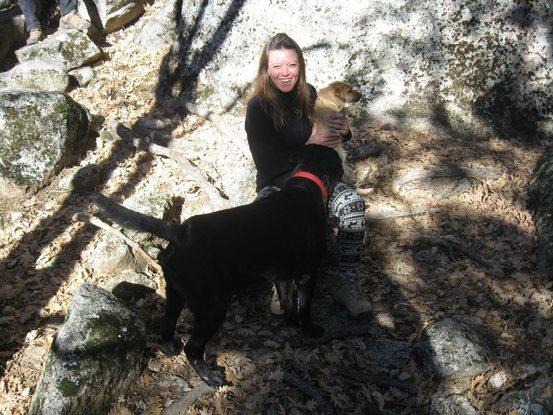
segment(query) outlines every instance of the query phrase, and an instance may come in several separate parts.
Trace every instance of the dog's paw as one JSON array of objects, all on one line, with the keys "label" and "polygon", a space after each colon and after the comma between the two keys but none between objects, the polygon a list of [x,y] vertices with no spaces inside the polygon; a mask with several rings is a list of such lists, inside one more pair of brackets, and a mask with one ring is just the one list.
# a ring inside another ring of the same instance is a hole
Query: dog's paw
[{"label": "dog's paw", "polygon": [[228,385],[228,383],[226,380],[222,371],[213,371],[209,369],[206,363],[203,359],[191,358],[187,358],[193,367],[200,378],[209,386],[216,388],[221,386]]},{"label": "dog's paw", "polygon": [[307,336],[316,338],[317,337],[321,337],[324,333],[324,328],[315,324],[311,323],[302,326],[302,332]]},{"label": "dog's paw", "polygon": [[178,343],[175,339],[172,339],[168,340],[162,340],[162,341],[160,345],[160,349],[162,353],[168,356],[174,356],[179,355],[182,349],[182,344],[179,340]]}]

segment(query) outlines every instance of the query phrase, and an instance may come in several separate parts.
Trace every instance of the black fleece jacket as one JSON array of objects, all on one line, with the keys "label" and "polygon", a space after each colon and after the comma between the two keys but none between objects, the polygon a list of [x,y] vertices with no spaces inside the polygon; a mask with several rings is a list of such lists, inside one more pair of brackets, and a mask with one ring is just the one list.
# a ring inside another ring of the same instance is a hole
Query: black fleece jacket
[{"label": "black fleece jacket", "polygon": [[[295,166],[290,160],[291,156],[302,148],[313,132],[308,119],[304,114],[300,118],[293,110],[293,93],[283,93],[275,88],[280,102],[287,114],[283,128],[277,129],[271,118],[264,113],[258,96],[254,96],[248,103],[245,121],[245,125],[249,146],[257,169],[256,190],[259,191],[264,187],[271,185],[281,187],[290,175]],[[316,89],[309,84],[313,105],[317,97]],[[351,138],[350,131],[344,140]]]}]

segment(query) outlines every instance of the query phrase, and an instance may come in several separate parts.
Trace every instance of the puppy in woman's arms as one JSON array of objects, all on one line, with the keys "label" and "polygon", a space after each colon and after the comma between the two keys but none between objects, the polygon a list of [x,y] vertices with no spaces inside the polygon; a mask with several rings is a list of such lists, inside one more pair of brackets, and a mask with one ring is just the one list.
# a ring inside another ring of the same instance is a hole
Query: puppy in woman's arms
[{"label": "puppy in woman's arms", "polygon": [[[318,90],[314,110],[314,124],[316,122],[318,131],[325,132],[329,130],[328,123],[332,114],[336,112],[341,112],[346,104],[357,102],[362,96],[359,92],[354,90],[347,82],[340,81],[330,83],[327,87]],[[355,185],[357,179],[354,171],[346,162],[346,152],[341,144],[334,148],[339,154],[343,164],[344,174],[342,181],[350,185]]]}]

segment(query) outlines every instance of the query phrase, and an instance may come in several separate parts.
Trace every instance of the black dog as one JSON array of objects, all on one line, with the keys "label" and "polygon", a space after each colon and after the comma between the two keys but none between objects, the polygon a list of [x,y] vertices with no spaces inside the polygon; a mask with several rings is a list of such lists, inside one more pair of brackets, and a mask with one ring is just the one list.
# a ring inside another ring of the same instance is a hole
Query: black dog
[{"label": "black dog", "polygon": [[[341,161],[335,150],[317,145],[307,145],[298,156],[299,163],[293,174],[280,191],[247,205],[192,217],[181,224],[160,220],[128,209],[98,193],[91,194],[94,202],[111,219],[122,226],[155,234],[170,241],[160,260],[166,280],[166,310],[161,334],[164,351],[175,354],[174,329],[185,302],[195,317],[192,334],[184,349],[188,359],[200,377],[207,383],[214,386],[224,384],[224,378],[210,371],[203,357],[206,344],[223,322],[232,295],[242,285],[250,283],[263,277],[275,282],[287,320],[297,322],[305,334],[319,337],[324,330],[311,322],[311,301],[319,268],[326,250],[326,197],[343,174]],[[290,281],[297,284],[297,299],[291,298],[286,287]]]}]

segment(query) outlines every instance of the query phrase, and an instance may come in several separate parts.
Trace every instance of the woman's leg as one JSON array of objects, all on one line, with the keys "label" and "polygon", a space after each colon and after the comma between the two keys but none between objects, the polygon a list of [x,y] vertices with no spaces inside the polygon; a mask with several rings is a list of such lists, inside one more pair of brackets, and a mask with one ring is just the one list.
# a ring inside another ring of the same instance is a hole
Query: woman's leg
[{"label": "woman's leg", "polygon": [[328,202],[329,216],[338,218],[338,224],[337,245],[340,257],[338,267],[338,277],[332,291],[334,299],[346,307],[351,315],[355,317],[372,311],[372,305],[359,291],[356,281],[366,228],[365,223],[365,204],[363,199],[349,186],[343,183],[337,183]]},{"label": "woman's leg", "polygon": [[25,20],[26,27],[29,32],[34,29],[40,29],[41,25],[37,16],[37,9],[35,0],[19,0],[19,5],[22,12],[24,16]]}]

